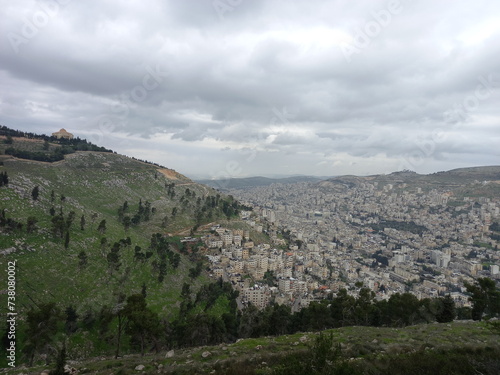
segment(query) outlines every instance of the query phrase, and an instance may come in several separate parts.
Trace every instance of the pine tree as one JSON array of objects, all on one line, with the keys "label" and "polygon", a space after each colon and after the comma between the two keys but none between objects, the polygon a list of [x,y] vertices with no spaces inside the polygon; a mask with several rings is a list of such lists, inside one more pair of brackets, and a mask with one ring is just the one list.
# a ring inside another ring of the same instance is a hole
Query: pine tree
[{"label": "pine tree", "polygon": [[131,220],[130,216],[126,215],[128,216],[124,216],[123,221],[122,220],[124,227],[125,231],[129,231],[128,230],[131,224]]},{"label": "pine tree", "polygon": [[65,249],[68,249],[70,241],[70,235],[69,231],[67,231],[65,237],[65,241],[64,245]]},{"label": "pine tree", "polygon": [[38,220],[33,216],[31,216],[27,218],[27,223],[26,230],[27,228],[27,233],[31,233],[35,231],[36,227],[36,224]]},{"label": "pine tree", "polygon": [[33,200],[36,201],[38,199],[39,195],[39,186],[35,186],[32,190],[31,195]]},{"label": "pine tree", "polygon": [[494,316],[500,313],[500,292],[496,287],[494,280],[487,278],[478,278],[474,284],[465,283],[467,290],[471,295],[470,300],[472,303],[472,318],[475,320],[482,320],[484,314]]},{"label": "pine tree", "polygon": [[0,187],[3,186],[7,186],[8,184],[8,176],[7,172],[0,172]]},{"label": "pine tree", "polygon": [[106,230],[106,221],[104,218],[100,223],[97,229],[100,234],[104,234]]},{"label": "pine tree", "polygon": [[75,211],[70,211],[66,220],[66,229],[68,230],[70,229],[72,224],[74,220],[76,215]]},{"label": "pine tree", "polygon": [[66,346],[64,342],[63,346],[59,352],[58,355],[56,363],[56,368],[48,373],[50,374],[48,375],[65,375],[66,355]]},{"label": "pine tree", "polygon": [[88,262],[88,259],[86,254],[85,251],[81,251],[78,255],[79,261],[79,265],[80,269],[81,269],[85,268]]},{"label": "pine tree", "polygon": [[118,271],[121,265],[120,260],[120,256],[119,252],[120,248],[120,244],[117,242],[115,242],[112,247],[110,251],[107,255],[108,266],[111,273],[112,275],[113,271]]},{"label": "pine tree", "polygon": [[71,305],[67,307],[65,311],[66,317],[65,327],[66,331],[67,334],[71,334],[75,333],[78,327],[77,326],[78,315],[75,308]]},{"label": "pine tree", "polygon": [[437,315],[436,316],[436,321],[440,323],[446,323],[451,322],[455,319],[456,315],[455,304],[453,300],[449,294],[444,297],[445,298],[440,298],[441,308]]},{"label": "pine tree", "polygon": [[64,217],[61,215],[55,215],[57,216],[53,216],[51,220],[52,226],[51,230],[54,237],[58,237],[62,238],[64,234],[64,224],[65,226]]},{"label": "pine tree", "polygon": [[159,330],[159,319],[157,314],[150,310],[147,306],[144,296],[140,294],[135,294],[127,298],[127,302],[124,308],[123,313],[127,319],[128,323],[125,328],[127,333],[131,335],[134,341],[140,344],[141,355],[144,355],[146,343],[150,340],[157,341],[157,337]]},{"label": "pine tree", "polygon": [[51,345],[58,330],[58,324],[62,318],[60,311],[57,307],[54,302],[49,303],[43,303],[39,305],[37,309],[29,310],[26,314],[26,341],[24,345],[24,349],[29,359],[29,366],[32,367],[36,353],[41,352]]}]

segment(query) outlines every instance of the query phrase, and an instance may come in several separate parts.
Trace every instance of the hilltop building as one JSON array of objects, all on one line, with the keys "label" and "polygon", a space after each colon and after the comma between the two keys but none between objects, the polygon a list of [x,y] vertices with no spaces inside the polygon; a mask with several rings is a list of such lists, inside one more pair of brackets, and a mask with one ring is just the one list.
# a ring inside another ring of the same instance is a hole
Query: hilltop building
[{"label": "hilltop building", "polygon": [[52,133],[52,137],[53,136],[59,139],[65,138],[63,139],[73,139],[73,134],[68,132],[63,128],[56,132]]}]

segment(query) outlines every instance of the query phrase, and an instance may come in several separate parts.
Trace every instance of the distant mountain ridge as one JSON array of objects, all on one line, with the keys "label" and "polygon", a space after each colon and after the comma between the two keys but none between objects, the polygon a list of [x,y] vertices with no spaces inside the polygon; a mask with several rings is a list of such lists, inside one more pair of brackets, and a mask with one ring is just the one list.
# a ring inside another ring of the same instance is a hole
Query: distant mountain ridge
[{"label": "distant mountain ridge", "polygon": [[318,182],[322,180],[322,178],[311,176],[295,176],[283,178],[270,178],[259,176],[254,177],[240,178],[234,178],[215,180],[206,179],[194,180],[198,183],[206,185],[222,191],[233,189],[243,189],[262,186],[269,186],[274,183],[287,184],[302,182]]},{"label": "distant mountain ridge", "polygon": [[423,192],[435,189],[446,190],[460,196],[477,196],[482,195],[488,197],[496,197],[500,192],[500,166],[482,166],[478,167],[460,168],[447,171],[443,171],[430,174],[420,174],[410,171],[400,171],[385,175],[357,176],[348,175],[344,176],[340,176],[318,182],[318,186],[333,188],[339,190],[353,188],[364,183],[377,183],[379,187],[391,184],[394,188],[405,189],[415,189],[420,188]]},{"label": "distant mountain ridge", "polygon": [[222,191],[227,191],[233,189],[247,189],[257,187],[265,187],[275,183],[286,184],[291,184],[301,182],[310,182],[325,186],[330,185],[342,185],[353,187],[361,183],[370,182],[377,182],[383,184],[397,184],[402,183],[420,185],[424,188],[441,187],[457,188],[464,185],[465,183],[469,184],[477,181],[482,183],[486,181],[495,183],[500,181],[500,166],[480,166],[476,167],[459,168],[447,171],[442,171],[429,174],[419,174],[413,171],[398,171],[388,174],[383,174],[364,176],[346,175],[331,177],[301,176],[295,176],[283,178],[271,178],[259,176],[242,178],[234,178],[214,180],[208,179],[195,179],[196,182],[216,189]]},{"label": "distant mountain ridge", "polygon": [[429,174],[421,174],[411,171],[399,171],[388,174],[384,174],[365,176],[344,175],[331,178],[326,180],[331,182],[344,180],[361,181],[388,181],[399,182],[403,181],[407,182],[414,181],[441,181],[456,182],[466,180],[471,181],[475,180],[480,181],[500,181],[500,166],[481,166],[477,167],[460,168],[447,171],[442,171]]}]

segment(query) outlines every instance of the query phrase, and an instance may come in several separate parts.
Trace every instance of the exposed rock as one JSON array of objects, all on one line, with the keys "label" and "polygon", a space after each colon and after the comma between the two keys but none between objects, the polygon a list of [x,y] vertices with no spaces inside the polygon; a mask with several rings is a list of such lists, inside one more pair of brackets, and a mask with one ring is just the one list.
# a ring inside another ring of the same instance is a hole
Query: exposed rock
[{"label": "exposed rock", "polygon": [[1,251],[0,252],[1,255],[7,255],[15,252],[16,250],[16,248],[15,247],[12,247],[5,249]]},{"label": "exposed rock", "polygon": [[170,358],[174,357],[175,353],[174,350],[171,350],[167,352],[165,358]]},{"label": "exposed rock", "polygon": [[302,343],[304,343],[308,341],[309,340],[307,336],[302,336],[299,341]]},{"label": "exposed rock", "polygon": [[205,358],[209,358],[207,357],[211,356],[211,352],[207,351],[206,351],[202,353],[202,357]]},{"label": "exposed rock", "polygon": [[377,339],[373,339],[372,342],[373,344],[377,344],[378,342],[378,340]]},{"label": "exposed rock", "polygon": [[143,365],[137,365],[135,368],[135,370],[140,371],[144,370],[145,366]]},{"label": "exposed rock", "polygon": [[255,349],[257,350],[261,350],[262,349],[262,345],[257,345]]},{"label": "exposed rock", "polygon": [[64,368],[64,372],[65,374],[74,375],[78,374],[78,370],[75,368],[68,365],[65,365]]}]

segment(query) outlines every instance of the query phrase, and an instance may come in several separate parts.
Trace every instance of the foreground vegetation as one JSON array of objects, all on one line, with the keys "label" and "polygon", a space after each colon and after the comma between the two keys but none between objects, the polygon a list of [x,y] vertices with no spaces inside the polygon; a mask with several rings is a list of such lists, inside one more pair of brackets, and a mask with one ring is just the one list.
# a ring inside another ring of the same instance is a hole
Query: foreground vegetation
[{"label": "foreground vegetation", "polygon": [[[294,335],[299,332],[324,330],[333,327],[346,327],[347,332],[364,327],[393,328],[379,339],[387,344],[398,338],[401,327],[411,326],[416,323],[451,323],[456,315],[453,301],[450,297],[420,300],[408,293],[392,295],[388,301],[375,301],[373,293],[362,287],[358,299],[348,295],[346,290],[341,290],[336,297],[312,303],[293,315],[289,306],[273,304],[260,311],[251,305],[241,311],[237,309],[238,292],[233,290],[231,284],[220,281],[201,286],[197,292],[193,291],[189,283],[184,283],[178,299],[180,303],[179,313],[168,318],[149,307],[146,299],[148,294],[145,285],[140,293],[130,295],[120,294],[113,304],[107,304],[78,313],[72,305],[63,310],[54,303],[41,303],[27,311],[22,332],[25,336],[21,346],[24,361],[30,366],[43,360],[47,364],[55,361],[63,350],[68,359],[80,360],[93,354],[121,356],[125,353],[158,353],[164,350],[180,349],[205,345],[228,344],[243,338],[253,338],[257,344],[264,337],[288,334]],[[498,303],[499,292],[491,279],[479,279],[477,284],[469,285],[473,307],[469,314],[481,308],[478,318],[495,316],[499,314]],[[175,257],[167,238],[155,234],[149,249],[166,253],[165,258]],[[190,278],[196,278],[201,269],[197,267],[190,269]],[[2,343],[7,343],[7,329],[3,336]],[[414,337],[408,336],[410,344]],[[364,355],[362,350],[357,355]]]},{"label": "foreground vegetation", "polygon": [[[404,328],[346,327],[315,333],[309,332],[290,335],[238,340],[234,343],[166,351],[144,355],[129,355],[117,358],[103,357],[67,361],[82,374],[127,374],[140,373],[139,369],[146,373],[187,374],[305,374],[406,374],[497,374],[500,369],[500,359],[499,334],[491,329],[487,323],[479,322],[461,321],[444,324],[430,324],[410,326]],[[5,372],[11,374],[38,374],[43,370],[55,367],[43,365],[29,368],[23,367]]]}]

